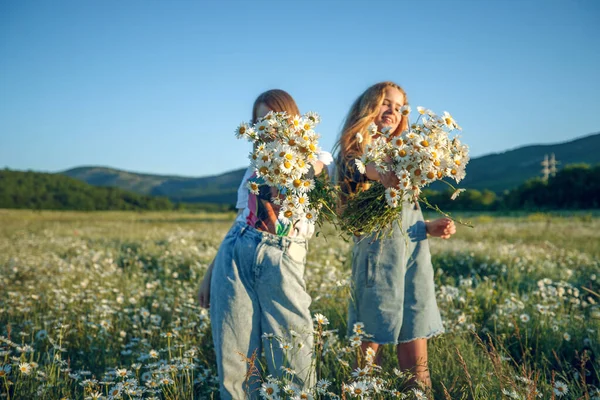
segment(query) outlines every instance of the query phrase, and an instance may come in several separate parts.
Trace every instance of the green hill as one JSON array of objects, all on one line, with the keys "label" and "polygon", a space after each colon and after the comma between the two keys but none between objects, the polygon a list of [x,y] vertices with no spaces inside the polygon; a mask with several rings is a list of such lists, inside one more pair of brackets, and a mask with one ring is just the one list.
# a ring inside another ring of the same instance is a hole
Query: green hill
[{"label": "green hill", "polygon": [[[532,145],[471,159],[467,169],[467,177],[461,182],[460,187],[483,190],[488,189],[498,193],[515,188],[531,178],[541,176],[541,163],[546,155],[554,154],[559,163],[559,169],[569,164],[582,163],[593,165],[600,163],[600,132],[568,142],[548,145]],[[173,201],[182,202],[234,204],[236,200],[237,189],[245,170],[241,169],[218,175],[197,178],[136,173],[101,167],[81,167],[65,171],[63,174],[97,186],[114,186],[142,194],[164,196]],[[430,189],[438,190],[448,188],[442,184],[433,184]]]},{"label": "green hill", "polygon": [[112,187],[96,187],[76,179],[59,174],[24,171],[0,170],[0,208],[48,209],[61,210],[158,210],[173,209],[173,204],[166,198],[156,197],[135,193]]},{"label": "green hill", "polygon": [[79,167],[62,172],[62,174],[81,180],[96,186],[113,186],[143,194],[157,196],[165,196],[173,201],[182,202],[216,203],[225,204],[235,204],[237,196],[237,189],[246,169],[241,169],[214,176],[195,178],[177,176],[157,175],[136,173],[102,167]]},{"label": "green hill", "polygon": [[[460,187],[475,189],[488,189],[498,193],[515,188],[529,179],[541,176],[542,165],[545,155],[555,154],[555,158],[559,161],[558,170],[569,164],[584,163],[592,165],[600,163],[600,133],[597,133],[564,143],[547,145],[531,145],[499,153],[492,154],[472,159],[467,167],[467,177],[460,183]],[[432,189],[438,189],[441,187],[432,185]]]}]

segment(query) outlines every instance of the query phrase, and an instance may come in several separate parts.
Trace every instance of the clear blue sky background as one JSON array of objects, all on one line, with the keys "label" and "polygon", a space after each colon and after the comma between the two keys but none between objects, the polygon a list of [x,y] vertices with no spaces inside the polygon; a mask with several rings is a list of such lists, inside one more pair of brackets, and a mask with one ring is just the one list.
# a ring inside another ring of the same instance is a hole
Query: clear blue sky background
[{"label": "clear blue sky background", "polygon": [[55,172],[78,166],[99,165],[139,172],[193,176],[214,175],[245,166],[250,145],[234,138],[233,131],[240,121],[249,120],[253,99],[263,90],[282,87],[295,97],[302,111],[319,111],[323,121],[319,126],[323,148],[331,150],[350,104],[367,86],[382,80],[393,80],[406,88],[412,106],[423,105],[437,112],[450,111],[463,128],[463,140],[470,146],[473,157],[531,144],[563,142],[600,131],[600,2],[595,0],[401,1],[206,1],[98,0],[56,1],[0,0],[0,167]]}]

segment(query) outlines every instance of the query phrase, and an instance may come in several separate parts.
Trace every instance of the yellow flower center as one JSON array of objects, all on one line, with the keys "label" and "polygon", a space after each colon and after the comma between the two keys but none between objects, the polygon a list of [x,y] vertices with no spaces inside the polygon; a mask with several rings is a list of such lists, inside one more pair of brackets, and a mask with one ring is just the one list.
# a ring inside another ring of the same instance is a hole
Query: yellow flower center
[{"label": "yellow flower center", "polygon": [[291,163],[289,161],[285,161],[284,163],[284,167],[287,169],[291,168]]},{"label": "yellow flower center", "polygon": [[290,218],[293,214],[291,210],[288,210],[284,212],[284,216],[288,218]]},{"label": "yellow flower center", "polygon": [[287,160],[291,160],[293,159],[293,155],[289,153],[287,153],[286,152],[285,157]]},{"label": "yellow flower center", "polygon": [[399,156],[401,157],[405,157],[407,153],[406,152],[406,151],[402,149],[402,150],[399,151]]},{"label": "yellow flower center", "polygon": [[432,171],[431,171],[427,173],[427,178],[429,179],[433,179],[435,176],[434,172]]},{"label": "yellow flower center", "polygon": [[456,169],[452,169],[451,172],[452,175],[456,175],[457,174],[457,170]]},{"label": "yellow flower center", "polygon": [[426,147],[430,146],[429,145],[428,141],[426,140],[424,140],[420,142],[421,146]]},{"label": "yellow flower center", "polygon": [[462,165],[461,164],[461,161],[459,160],[455,160],[455,164],[458,166]]},{"label": "yellow flower center", "polygon": [[295,179],[293,182],[294,187],[298,188],[299,187],[302,185],[302,181],[299,179]]}]

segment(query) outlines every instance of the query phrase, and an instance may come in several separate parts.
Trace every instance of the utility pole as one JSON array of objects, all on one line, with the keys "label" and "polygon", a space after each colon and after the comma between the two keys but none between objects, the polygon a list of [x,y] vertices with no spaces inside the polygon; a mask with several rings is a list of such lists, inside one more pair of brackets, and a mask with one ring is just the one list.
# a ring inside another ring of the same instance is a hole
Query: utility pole
[{"label": "utility pole", "polygon": [[549,161],[548,156],[549,155],[545,154],[544,161],[541,162],[542,167],[542,178],[546,183],[548,180],[548,178],[550,174],[550,167],[549,169],[550,164]]},{"label": "utility pole", "polygon": [[556,160],[554,152],[552,153],[549,159],[548,154],[545,154],[544,160],[541,163],[542,167],[542,179],[547,182],[550,176],[555,176],[557,171],[557,166],[560,162]]},{"label": "utility pole", "polygon": [[557,169],[557,164],[559,163],[555,158],[555,154],[553,153],[552,152],[551,157],[549,163],[549,168],[550,176],[554,177],[556,175]]}]

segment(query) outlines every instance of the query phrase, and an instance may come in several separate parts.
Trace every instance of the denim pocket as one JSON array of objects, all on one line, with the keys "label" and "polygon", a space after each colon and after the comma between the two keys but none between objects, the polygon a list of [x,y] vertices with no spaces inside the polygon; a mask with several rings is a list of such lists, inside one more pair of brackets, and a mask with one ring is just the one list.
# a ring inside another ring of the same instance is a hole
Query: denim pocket
[{"label": "denim pocket", "polygon": [[307,250],[305,245],[294,242],[291,242],[284,251],[283,256],[287,259],[295,263],[300,265],[304,265],[306,261]]},{"label": "denim pocket", "polygon": [[271,245],[263,242],[259,244],[257,250],[257,254],[256,265],[259,266],[268,268],[280,266],[283,253],[283,251],[280,247]]}]

